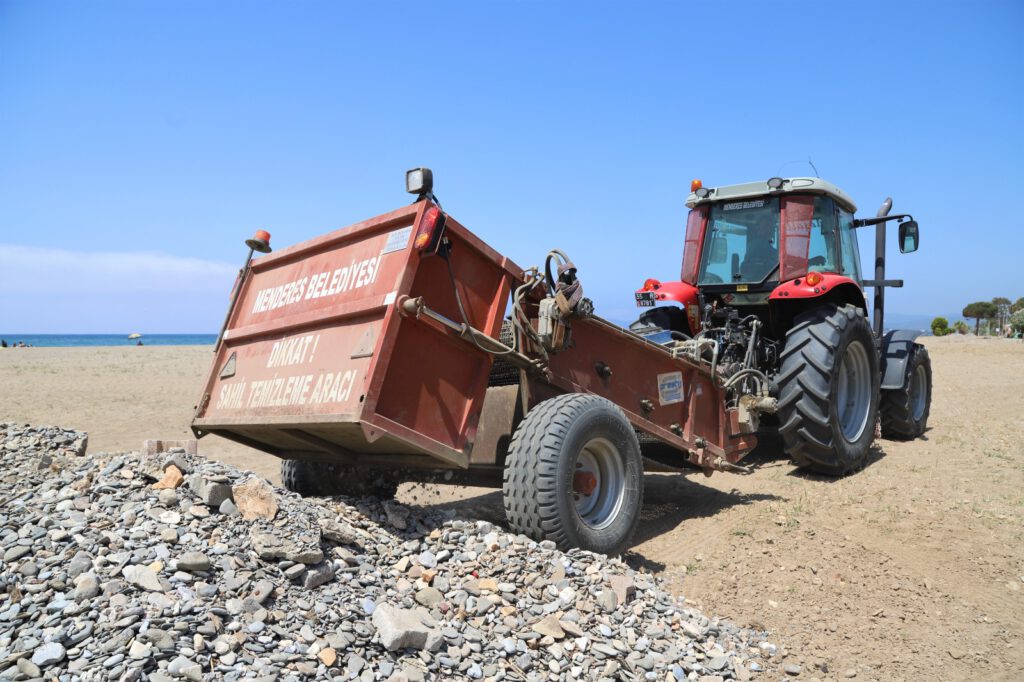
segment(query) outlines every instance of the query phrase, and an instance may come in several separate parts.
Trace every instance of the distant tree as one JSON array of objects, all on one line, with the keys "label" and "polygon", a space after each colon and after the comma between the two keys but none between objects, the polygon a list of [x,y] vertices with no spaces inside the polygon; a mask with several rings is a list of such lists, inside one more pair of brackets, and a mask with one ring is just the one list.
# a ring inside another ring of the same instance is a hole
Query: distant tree
[{"label": "distant tree", "polygon": [[1024,334],[1024,308],[1021,308],[1014,313],[1010,318],[1010,323],[1014,331],[1019,334]]},{"label": "distant tree", "polygon": [[1011,313],[1014,313],[1024,309],[1024,296],[1016,300],[1011,306]]},{"label": "distant tree", "polygon": [[931,326],[932,333],[936,336],[944,336],[950,334],[951,332],[948,321],[945,317],[940,316],[933,319]]},{"label": "distant tree", "polygon": [[1010,315],[1011,300],[1005,297],[996,297],[992,299],[992,303],[996,306],[997,312],[995,317],[999,329],[998,333],[1001,335]]},{"label": "distant tree", "polygon": [[975,334],[980,335],[980,324],[983,319],[990,319],[997,314],[997,307],[992,302],[978,301],[967,305],[963,308],[962,313],[965,318],[971,318],[975,320]]},{"label": "distant tree", "polygon": [[958,334],[962,335],[966,335],[969,331],[969,327],[963,320],[959,320],[954,323],[953,328]]}]

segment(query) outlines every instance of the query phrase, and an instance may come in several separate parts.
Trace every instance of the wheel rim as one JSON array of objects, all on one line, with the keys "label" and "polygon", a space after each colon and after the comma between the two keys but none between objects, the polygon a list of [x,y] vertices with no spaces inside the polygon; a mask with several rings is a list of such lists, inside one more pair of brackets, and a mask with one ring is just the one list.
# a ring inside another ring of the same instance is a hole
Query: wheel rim
[{"label": "wheel rim", "polygon": [[586,444],[577,457],[572,484],[572,492],[574,499],[576,512],[585,525],[593,529],[601,529],[607,527],[614,521],[622,507],[625,490],[625,474],[623,461],[617,448],[605,438],[594,438]]},{"label": "wheel rim", "polygon": [[839,369],[836,396],[836,410],[841,432],[846,440],[852,442],[857,440],[866,429],[871,399],[871,386],[870,365],[865,347],[859,342],[852,342],[847,347],[843,355]]},{"label": "wheel rim", "polygon": [[923,417],[927,401],[927,380],[926,371],[924,365],[919,365],[915,370],[910,382],[909,393],[909,398],[913,420],[918,423]]}]

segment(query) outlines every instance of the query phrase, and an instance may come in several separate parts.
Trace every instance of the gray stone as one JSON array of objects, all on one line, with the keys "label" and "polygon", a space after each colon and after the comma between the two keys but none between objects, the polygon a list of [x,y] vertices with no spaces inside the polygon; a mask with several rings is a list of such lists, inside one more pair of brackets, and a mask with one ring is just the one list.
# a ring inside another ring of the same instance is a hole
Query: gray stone
[{"label": "gray stone", "polygon": [[237,515],[239,511],[233,500],[229,499],[225,499],[219,506],[219,513],[227,515]]},{"label": "gray stone", "polygon": [[184,553],[177,559],[177,569],[192,572],[204,572],[209,570],[211,566],[210,560],[204,553],[193,551]]},{"label": "gray stone", "polygon": [[428,639],[436,639],[436,646],[440,646],[441,639],[440,632],[436,632],[424,625],[419,615],[413,610],[399,608],[389,604],[379,604],[374,611],[372,618],[372,622],[377,631],[381,643],[387,650],[392,651],[408,648],[419,649],[428,649]]},{"label": "gray stone", "polygon": [[334,578],[335,574],[335,570],[332,562],[323,562],[313,566],[309,566],[303,580],[303,588],[309,590],[320,586],[328,582]]},{"label": "gray stone", "polygon": [[100,587],[98,579],[92,571],[79,575],[75,582],[75,586],[74,597],[76,601],[81,601],[93,599],[100,593]]},{"label": "gray stone", "polygon": [[31,659],[32,663],[43,668],[56,664],[65,659],[66,653],[64,646],[56,642],[50,642],[41,645],[33,651]]},{"label": "gray stone", "polygon": [[137,565],[127,565],[122,570],[122,574],[129,583],[148,591],[160,592],[164,591],[164,588],[155,572],[147,566]]}]

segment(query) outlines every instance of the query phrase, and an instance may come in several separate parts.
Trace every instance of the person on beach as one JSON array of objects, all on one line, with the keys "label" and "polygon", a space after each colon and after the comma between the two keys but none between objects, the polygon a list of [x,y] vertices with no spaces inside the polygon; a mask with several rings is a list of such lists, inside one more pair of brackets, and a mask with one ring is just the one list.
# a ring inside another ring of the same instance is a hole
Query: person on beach
[{"label": "person on beach", "polygon": [[0,348],[7,348],[8,346],[6,340],[2,339],[0,339]]}]

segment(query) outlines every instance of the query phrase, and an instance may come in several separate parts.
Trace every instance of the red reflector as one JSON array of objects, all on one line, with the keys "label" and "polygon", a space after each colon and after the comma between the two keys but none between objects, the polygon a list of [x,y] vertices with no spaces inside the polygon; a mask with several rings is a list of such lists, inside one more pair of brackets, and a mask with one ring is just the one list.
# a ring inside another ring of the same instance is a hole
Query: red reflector
[{"label": "red reflector", "polygon": [[435,206],[431,206],[425,212],[421,220],[414,243],[414,247],[418,250],[424,249],[432,242],[435,230],[440,222],[442,214],[439,208]]},{"label": "red reflector", "polygon": [[660,287],[660,281],[652,278],[648,278],[650,279],[645,280],[642,290],[646,292],[655,290]]},{"label": "red reflector", "polygon": [[806,284],[813,287],[819,284],[823,280],[823,276],[818,272],[811,272],[806,275],[805,280]]}]

